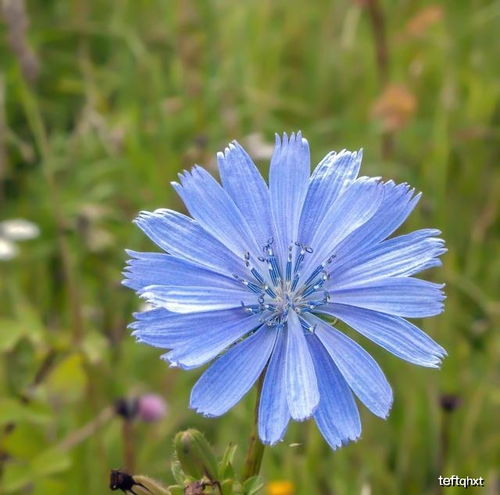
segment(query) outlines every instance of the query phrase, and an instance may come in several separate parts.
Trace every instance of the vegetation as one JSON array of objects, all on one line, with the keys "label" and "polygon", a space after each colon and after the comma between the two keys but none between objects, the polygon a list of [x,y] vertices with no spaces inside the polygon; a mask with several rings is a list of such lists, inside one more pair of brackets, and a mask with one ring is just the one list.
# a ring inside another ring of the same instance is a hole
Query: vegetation
[{"label": "vegetation", "polygon": [[[436,494],[438,475],[484,476],[487,493],[494,493],[498,421],[494,410],[500,399],[494,380],[499,350],[494,330],[499,324],[500,241],[497,220],[500,191],[500,76],[497,51],[500,16],[499,0],[423,2],[376,0],[303,2],[298,0],[265,2],[218,0],[99,0],[37,1],[3,0],[0,30],[0,220],[24,217],[40,226],[40,237],[20,244],[18,257],[0,263],[0,492],[42,495],[106,493],[110,469],[135,465],[133,470],[172,485],[170,466],[175,432],[191,427],[202,430],[220,457],[229,442],[237,443],[236,465],[242,465],[252,423],[253,393],[222,418],[207,420],[188,409],[189,391],[201,371],[178,372],[159,359],[161,351],[136,343],[126,327],[141,302],[120,283],[126,249],[156,250],[131,221],[139,211],[165,207],[183,209],[169,184],[180,170],[200,162],[215,173],[215,153],[237,138],[265,169],[274,132],[301,130],[310,142],[314,164],[330,149],[364,149],[364,173],[409,182],[425,195],[404,229],[438,227],[449,246],[443,266],[427,276],[447,283],[446,312],[421,324],[449,353],[441,371],[412,367],[357,336],[382,366],[395,390],[394,410],[386,422],[362,410],[363,432],[361,441],[332,453],[311,422],[292,425],[283,443],[265,451],[262,474],[265,483],[276,480],[292,481],[297,494]],[[113,413],[114,400],[145,393],[161,394],[169,404],[167,416],[155,423],[133,422]]]}]

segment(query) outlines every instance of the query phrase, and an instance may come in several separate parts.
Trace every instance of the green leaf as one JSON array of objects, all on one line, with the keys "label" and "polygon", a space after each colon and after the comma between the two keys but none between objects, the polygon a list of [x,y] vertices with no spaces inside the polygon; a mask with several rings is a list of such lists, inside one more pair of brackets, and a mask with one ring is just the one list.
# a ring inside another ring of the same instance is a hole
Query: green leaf
[{"label": "green leaf", "polygon": [[8,455],[19,460],[28,460],[33,458],[46,444],[46,435],[42,428],[37,424],[23,423],[18,422],[15,429],[3,439],[3,448]]},{"label": "green leaf", "polygon": [[58,364],[49,375],[46,381],[47,387],[51,393],[64,396],[65,399],[74,400],[80,398],[87,380],[83,364],[82,355],[75,353],[68,356],[60,362]]},{"label": "green leaf", "polygon": [[15,346],[22,337],[26,335],[26,330],[27,328],[18,321],[14,320],[4,319],[0,319],[0,352],[10,352]]},{"label": "green leaf", "polygon": [[171,464],[171,471],[174,478],[174,479],[178,484],[183,485],[184,481],[186,477],[183,471],[180,463],[178,460],[174,460]]},{"label": "green leaf", "polygon": [[3,492],[8,493],[20,490],[33,481],[33,474],[30,466],[25,463],[19,463],[9,462],[4,465],[3,476],[1,487]]},{"label": "green leaf", "polygon": [[168,487],[168,488],[172,495],[184,495],[185,491],[184,489],[184,485],[172,485]]},{"label": "green leaf", "polygon": [[101,362],[107,350],[108,346],[107,342],[103,335],[96,331],[88,331],[81,345],[82,352],[83,351],[91,364],[96,364]]},{"label": "green leaf", "polygon": [[219,464],[219,478],[221,479],[230,478],[234,476],[234,471],[232,466],[234,458],[235,453],[237,449],[237,445],[230,443],[227,447]]},{"label": "green leaf", "polygon": [[259,476],[258,475],[247,479],[243,484],[243,491],[244,495],[254,495],[258,493],[264,486],[264,484]]},{"label": "green leaf", "polygon": [[0,398],[0,424],[14,423],[27,422],[41,424],[46,424],[50,422],[52,418],[51,419],[50,411],[39,404],[35,404],[25,405],[14,399],[8,398]]},{"label": "green leaf", "polygon": [[36,477],[42,477],[58,473],[67,470],[71,465],[71,459],[67,453],[55,448],[50,448],[35,457],[31,462],[32,471]]}]

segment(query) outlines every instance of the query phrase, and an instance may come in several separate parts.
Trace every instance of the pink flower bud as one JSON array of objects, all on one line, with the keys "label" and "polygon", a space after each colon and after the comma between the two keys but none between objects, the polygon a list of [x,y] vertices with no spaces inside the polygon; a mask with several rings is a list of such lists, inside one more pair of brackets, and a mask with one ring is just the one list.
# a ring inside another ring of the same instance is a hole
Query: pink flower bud
[{"label": "pink flower bud", "polygon": [[146,394],[139,397],[138,402],[138,418],[145,422],[154,422],[159,420],[163,418],[167,411],[167,406],[166,402],[160,395],[154,394]]}]

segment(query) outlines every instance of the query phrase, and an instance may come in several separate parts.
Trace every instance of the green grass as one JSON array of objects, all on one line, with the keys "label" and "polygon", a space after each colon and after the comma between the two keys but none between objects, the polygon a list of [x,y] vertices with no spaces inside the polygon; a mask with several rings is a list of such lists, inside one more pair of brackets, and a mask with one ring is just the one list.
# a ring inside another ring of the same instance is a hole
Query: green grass
[{"label": "green grass", "polygon": [[[310,143],[315,164],[329,149],[364,148],[364,173],[409,182],[425,195],[404,229],[440,227],[449,249],[442,267],[426,276],[447,283],[446,313],[421,324],[449,353],[441,371],[421,369],[400,361],[360,338],[385,371],[396,393],[392,416],[385,422],[362,410],[363,434],[360,442],[331,453],[311,422],[292,425],[283,443],[265,452],[263,475],[265,480],[290,479],[300,494],[437,494],[437,475],[485,476],[489,494],[497,482],[499,389],[495,385],[498,357],[500,246],[497,223],[500,192],[500,70],[498,66],[499,1],[439,2],[444,16],[418,35],[411,35],[407,24],[425,5],[414,2],[383,1],[389,54],[388,82],[404,85],[417,101],[406,126],[394,132],[392,152],[382,154],[382,123],[371,116],[373,104],[382,92],[369,16],[356,2],[188,0],[30,1],[27,6],[31,22],[27,37],[40,61],[40,74],[35,84],[27,82],[7,41],[6,24],[0,25],[0,78],[5,104],[0,114],[1,219],[19,217],[35,221],[43,231],[38,239],[21,244],[19,258],[1,264],[0,295],[0,449],[4,456],[0,493],[61,494],[106,493],[109,468],[123,466],[120,423],[116,418],[65,454],[48,450],[95,417],[118,396],[148,391],[163,394],[171,407],[167,419],[156,425],[136,425],[135,444],[137,471],[172,483],[169,467],[174,432],[190,425],[203,430],[220,454],[228,441],[239,443],[238,460],[242,459],[252,421],[253,395],[220,419],[202,419],[187,408],[190,389],[200,371],[182,372],[168,368],[155,349],[136,344],[126,328],[140,301],[120,284],[125,249],[154,249],[131,222],[139,210],[161,207],[182,208],[169,185],[179,171],[197,162],[213,170],[215,153],[231,141],[258,131],[269,142],[274,132],[302,130]],[[439,406],[439,395],[453,392],[461,397],[461,406],[446,418]],[[441,456],[443,431],[450,436],[446,455]],[[461,493],[460,489],[447,488],[446,494]],[[54,357],[44,373],[47,356]]]}]

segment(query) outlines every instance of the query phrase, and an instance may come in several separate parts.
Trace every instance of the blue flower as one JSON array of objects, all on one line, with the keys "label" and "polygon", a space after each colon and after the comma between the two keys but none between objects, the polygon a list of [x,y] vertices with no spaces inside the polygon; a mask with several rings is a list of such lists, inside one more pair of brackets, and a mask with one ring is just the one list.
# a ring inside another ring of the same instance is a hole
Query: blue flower
[{"label": "blue flower", "polygon": [[131,252],[124,283],[152,305],[153,309],[135,314],[136,320],[131,326],[138,341],[170,351],[161,356],[175,366],[190,370],[217,359],[200,377],[191,392],[190,407],[206,416],[220,416],[237,404],[264,372],[258,415],[259,436],[264,443],[273,444],[282,439],[290,419],[301,421],[313,416],[325,440],[334,449],[359,437],[362,428],[354,395],[377,416],[387,417],[393,400],[391,388],[378,364],[362,347],[328,322],[339,320],[398,357],[420,366],[437,367],[447,352],[407,319],[435,316],[443,311],[443,286],[413,277],[416,273],[441,264],[438,257],[446,251],[436,229],[424,229],[388,238],[401,226],[421,197],[410,186],[368,177],[358,177],[362,152],[330,152],[311,173],[308,143],[299,133],[277,138],[267,185],[246,151],[235,141],[217,156],[222,186],[206,171],[198,166],[180,175],[180,183],[172,183],[193,218],[165,209],[140,213],[135,223],[166,253]]}]

